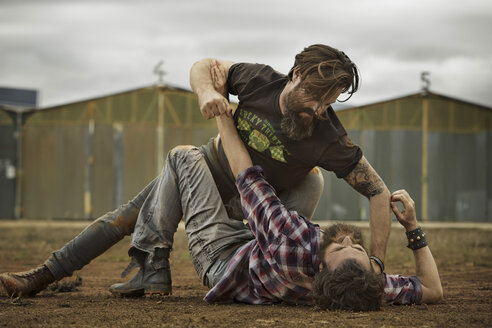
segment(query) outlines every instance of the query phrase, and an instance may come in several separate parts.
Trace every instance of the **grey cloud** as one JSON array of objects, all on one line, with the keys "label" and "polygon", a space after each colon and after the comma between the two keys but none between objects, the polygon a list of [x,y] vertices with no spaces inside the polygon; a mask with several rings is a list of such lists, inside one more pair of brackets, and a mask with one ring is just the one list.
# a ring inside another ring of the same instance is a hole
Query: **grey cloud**
[{"label": "grey cloud", "polygon": [[[165,59],[166,81],[176,85],[188,87],[188,74],[191,64],[202,57],[211,56],[238,61],[264,62],[285,73],[292,64],[294,55],[305,46],[314,43],[326,43],[344,50],[360,67],[363,77],[363,89],[352,101],[359,103],[413,92],[419,88],[419,72],[423,69],[432,70],[436,88],[442,87],[441,91],[450,93],[464,90],[461,95],[466,99],[476,98],[492,104],[489,94],[490,84],[488,77],[477,73],[477,65],[473,61],[488,65],[487,57],[492,51],[490,42],[486,42],[490,31],[492,2],[483,0],[474,1],[458,6],[446,0],[429,1],[421,0],[408,1],[378,0],[365,1],[347,0],[342,4],[321,0],[313,0],[308,4],[297,1],[245,1],[241,2],[189,0],[185,1],[157,0],[140,2],[115,0],[68,1],[0,0],[0,45],[0,85],[14,84],[40,88],[43,92],[42,101],[46,105],[95,96],[152,83],[156,77],[152,75],[152,67],[161,59]],[[471,81],[480,81],[475,88],[464,87]],[[450,79],[450,75],[459,75],[461,79]]]}]

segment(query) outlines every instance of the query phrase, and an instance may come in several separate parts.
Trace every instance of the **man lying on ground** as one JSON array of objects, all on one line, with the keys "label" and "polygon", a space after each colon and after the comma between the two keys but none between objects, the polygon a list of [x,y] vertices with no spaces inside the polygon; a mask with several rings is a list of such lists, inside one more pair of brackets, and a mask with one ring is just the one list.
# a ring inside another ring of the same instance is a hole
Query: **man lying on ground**
[{"label": "man lying on ground", "polygon": [[[227,268],[224,273],[220,272],[212,279],[217,282],[204,298],[207,302],[230,300],[254,304],[269,304],[282,301],[289,303],[309,303],[314,301],[320,308],[354,310],[378,310],[383,301],[387,304],[433,303],[442,299],[442,289],[436,265],[426,241],[425,236],[417,221],[413,201],[405,190],[396,191],[391,197],[391,206],[398,220],[406,229],[410,247],[415,255],[417,278],[375,273],[370,263],[370,258],[363,246],[361,233],[356,227],[340,224],[330,227],[323,239],[320,228],[295,212],[287,210],[263,176],[261,167],[254,166],[230,119],[222,115],[217,120],[225,151],[239,191],[244,213],[256,238],[239,248],[232,260],[219,265]],[[401,202],[405,208],[400,212],[395,202]],[[380,263],[383,272],[384,264]]]},{"label": "man lying on ground", "polygon": [[[415,255],[417,276],[411,277],[375,273],[370,263],[370,258],[362,244],[361,232],[355,227],[341,224],[330,227],[324,237],[318,225],[312,223],[294,211],[289,211],[280,201],[271,185],[263,178],[261,166],[252,166],[251,159],[238,135],[232,119],[226,115],[221,115],[217,120],[225,152],[236,180],[236,184],[241,197],[242,208],[247,220],[253,236],[252,240],[244,241],[236,228],[232,229],[215,217],[208,219],[198,214],[209,208],[208,201],[193,196],[197,193],[206,193],[207,197],[219,197],[217,188],[213,188],[213,179],[206,165],[195,165],[204,158],[196,147],[181,147],[174,150],[171,165],[181,164],[182,169],[176,177],[179,184],[192,184],[190,193],[183,195],[181,201],[188,204],[190,211],[185,213],[185,224],[191,255],[196,268],[200,267],[204,244],[209,251],[220,240],[228,240],[231,247],[216,255],[216,259],[205,275],[203,280],[211,289],[204,298],[206,302],[232,301],[253,304],[272,304],[282,302],[293,304],[303,304],[316,303],[320,308],[352,310],[378,310],[382,303],[393,304],[430,303],[439,301],[442,297],[442,289],[436,265],[426,241],[426,236],[418,225],[412,200],[405,190],[394,192],[391,197],[393,211],[406,230],[410,247]],[[7,276],[3,275],[1,280],[7,292],[12,295]],[[214,234],[206,234],[209,225],[216,225]],[[402,202],[404,210],[400,212],[394,202]]]}]

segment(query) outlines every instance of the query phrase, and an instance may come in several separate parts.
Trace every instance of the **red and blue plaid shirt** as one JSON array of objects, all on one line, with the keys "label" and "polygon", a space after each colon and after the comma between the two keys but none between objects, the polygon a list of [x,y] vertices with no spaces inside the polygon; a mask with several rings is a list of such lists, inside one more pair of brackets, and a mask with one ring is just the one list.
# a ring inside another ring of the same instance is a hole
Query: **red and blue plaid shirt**
[{"label": "red and blue plaid shirt", "polygon": [[[320,242],[320,229],[318,225],[312,223],[294,211],[290,211],[284,206],[276,195],[272,186],[264,179],[261,167],[253,166],[240,173],[237,179],[236,184],[241,196],[243,211],[256,238],[241,247],[236,256],[231,260],[223,277],[207,294],[204,299],[208,303],[219,301],[233,301],[251,304],[271,304],[283,302],[294,304],[309,304],[313,302],[310,296],[312,282],[315,274],[319,271],[320,261],[318,257],[318,250]],[[385,290],[386,302],[392,304],[405,304],[419,302],[421,295],[421,285],[416,277],[406,277],[390,275],[386,275],[386,283]]]}]

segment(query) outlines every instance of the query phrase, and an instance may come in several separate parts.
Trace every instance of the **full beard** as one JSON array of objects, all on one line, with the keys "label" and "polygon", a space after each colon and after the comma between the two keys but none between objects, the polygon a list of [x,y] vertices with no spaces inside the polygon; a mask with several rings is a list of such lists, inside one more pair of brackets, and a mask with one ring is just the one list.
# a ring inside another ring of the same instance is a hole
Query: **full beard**
[{"label": "full beard", "polygon": [[[311,136],[313,132],[315,121],[313,117],[313,113],[312,109],[303,107],[301,102],[297,101],[296,93],[289,93],[285,105],[285,111],[284,116],[281,121],[281,130],[291,139],[298,141]],[[302,113],[306,113],[310,115],[301,115]]]}]

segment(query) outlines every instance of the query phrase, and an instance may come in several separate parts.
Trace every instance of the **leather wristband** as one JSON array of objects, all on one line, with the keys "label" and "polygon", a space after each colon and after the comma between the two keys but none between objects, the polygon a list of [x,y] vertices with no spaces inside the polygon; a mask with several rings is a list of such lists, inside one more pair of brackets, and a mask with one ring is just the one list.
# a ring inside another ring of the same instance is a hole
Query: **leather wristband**
[{"label": "leather wristband", "polygon": [[427,240],[426,242],[425,234],[421,226],[418,227],[418,228],[411,231],[407,231],[406,234],[408,240],[408,244],[407,247],[413,250],[416,250],[424,247],[428,245]]}]

